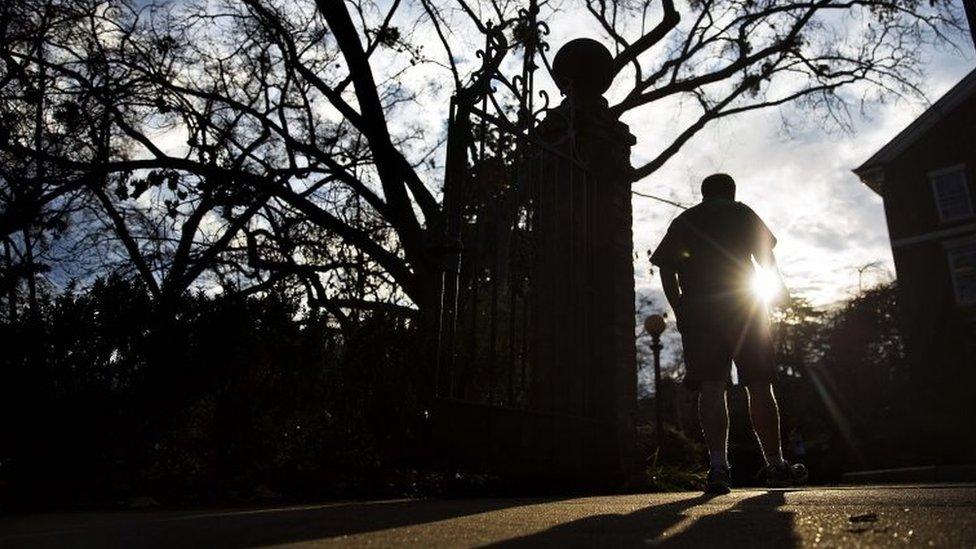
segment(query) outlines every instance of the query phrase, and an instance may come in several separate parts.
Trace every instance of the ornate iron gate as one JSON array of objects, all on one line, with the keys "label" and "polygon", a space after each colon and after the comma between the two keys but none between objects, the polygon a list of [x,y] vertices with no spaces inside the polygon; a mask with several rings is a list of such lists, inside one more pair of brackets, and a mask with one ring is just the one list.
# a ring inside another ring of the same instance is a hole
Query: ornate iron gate
[{"label": "ornate iron gate", "polygon": [[[558,106],[539,109],[533,110],[533,77],[537,58],[550,68],[541,37],[547,30],[534,22],[535,10],[529,9],[518,24],[524,61],[521,74],[509,81],[496,68],[508,44],[499,28],[488,33],[482,71],[475,76],[475,83],[452,100],[444,191],[444,237],[453,251],[444,262],[436,357],[434,423],[445,452],[464,464],[537,478],[583,479],[621,472],[630,407],[636,400],[636,369],[633,342],[633,271],[630,227],[629,150],[634,137],[611,115],[598,89],[584,90],[585,81],[561,79],[567,98]],[[576,78],[588,78],[588,62],[604,53],[607,64],[592,68],[609,70],[610,54],[597,43],[575,43],[567,66]],[[493,82],[508,96],[507,104],[496,96]]]},{"label": "ornate iron gate", "polygon": [[[444,301],[442,309],[437,394],[442,397],[495,406],[586,415],[585,406],[575,410],[559,409],[543,395],[548,392],[538,386],[542,375],[557,386],[571,379],[585,359],[589,317],[576,275],[591,268],[589,234],[586,228],[593,189],[587,168],[573,155],[570,133],[564,141],[546,141],[544,136],[518,130],[477,108],[455,108],[454,117],[474,117],[481,139],[467,142],[464,163],[454,166],[449,207],[454,209],[448,225],[460,252],[445,272]],[[547,319],[554,300],[576,304],[573,318]],[[560,356],[564,375],[553,378],[539,363],[552,355]],[[562,356],[557,348],[540,348],[563,338],[574,339],[575,356]],[[575,387],[576,392],[584,392],[586,387]]]},{"label": "ornate iron gate", "polygon": [[[572,131],[553,136],[515,127],[481,109],[454,105],[451,149],[455,155],[446,187],[449,235],[460,249],[444,270],[436,387],[436,396],[452,418],[453,430],[468,430],[464,460],[511,470],[513,465],[525,473],[537,476],[543,471],[570,473],[587,465],[585,444],[591,444],[599,423],[588,395],[593,380],[588,379],[590,319],[584,276],[592,268],[588,224],[593,186],[588,170],[573,153]],[[458,129],[471,128],[470,133],[458,135]],[[460,442],[455,431],[451,443]],[[558,310],[574,314],[552,314]]]}]

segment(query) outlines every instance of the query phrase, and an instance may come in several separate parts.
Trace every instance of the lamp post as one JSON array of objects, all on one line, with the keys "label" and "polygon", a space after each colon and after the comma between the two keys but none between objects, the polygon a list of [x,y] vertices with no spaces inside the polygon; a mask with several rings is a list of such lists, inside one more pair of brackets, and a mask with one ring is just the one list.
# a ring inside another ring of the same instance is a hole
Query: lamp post
[{"label": "lamp post", "polygon": [[654,314],[647,317],[644,322],[644,329],[652,338],[651,348],[654,358],[654,373],[656,412],[656,426],[658,451],[660,452],[663,447],[663,420],[662,422],[663,404],[661,382],[660,359],[660,352],[663,347],[660,342],[660,336],[666,328],[666,322],[662,315]]}]

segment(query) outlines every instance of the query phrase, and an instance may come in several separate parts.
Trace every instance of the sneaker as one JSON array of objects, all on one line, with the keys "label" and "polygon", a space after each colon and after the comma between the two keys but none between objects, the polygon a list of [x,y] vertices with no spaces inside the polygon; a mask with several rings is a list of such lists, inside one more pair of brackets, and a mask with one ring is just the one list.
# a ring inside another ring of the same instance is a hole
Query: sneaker
[{"label": "sneaker", "polygon": [[704,491],[706,494],[717,495],[722,495],[730,493],[731,489],[731,480],[730,469],[727,467],[714,467],[709,470],[706,481],[706,485]]},{"label": "sneaker", "polygon": [[767,465],[762,472],[765,477],[765,481],[766,487],[773,488],[782,488],[801,485],[807,481],[808,475],[807,469],[802,463],[790,464],[785,462],[781,465]]}]

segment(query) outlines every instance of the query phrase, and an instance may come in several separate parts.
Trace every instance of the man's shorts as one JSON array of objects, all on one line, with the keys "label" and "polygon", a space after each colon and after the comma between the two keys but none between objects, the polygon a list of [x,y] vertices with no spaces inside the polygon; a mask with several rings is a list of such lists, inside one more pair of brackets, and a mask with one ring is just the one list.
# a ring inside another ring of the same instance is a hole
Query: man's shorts
[{"label": "man's shorts", "polygon": [[731,365],[734,360],[737,369],[739,385],[747,385],[772,382],[775,374],[775,356],[769,319],[764,307],[757,302],[730,305],[702,303],[682,305],[682,313],[679,317],[686,371],[684,383],[689,389],[698,390],[703,381],[729,382],[731,377]]}]

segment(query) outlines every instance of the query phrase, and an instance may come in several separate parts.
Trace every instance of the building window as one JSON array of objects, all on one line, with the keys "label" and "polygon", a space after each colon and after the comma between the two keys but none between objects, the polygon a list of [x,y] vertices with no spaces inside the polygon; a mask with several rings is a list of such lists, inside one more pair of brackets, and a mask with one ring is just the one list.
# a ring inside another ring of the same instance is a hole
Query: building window
[{"label": "building window", "polygon": [[929,178],[933,187],[937,208],[942,222],[947,222],[972,217],[974,213],[963,164],[929,173]]},{"label": "building window", "polygon": [[971,238],[945,243],[949,262],[949,266],[956,297],[956,302],[960,305],[971,305],[976,304],[976,238]]}]

